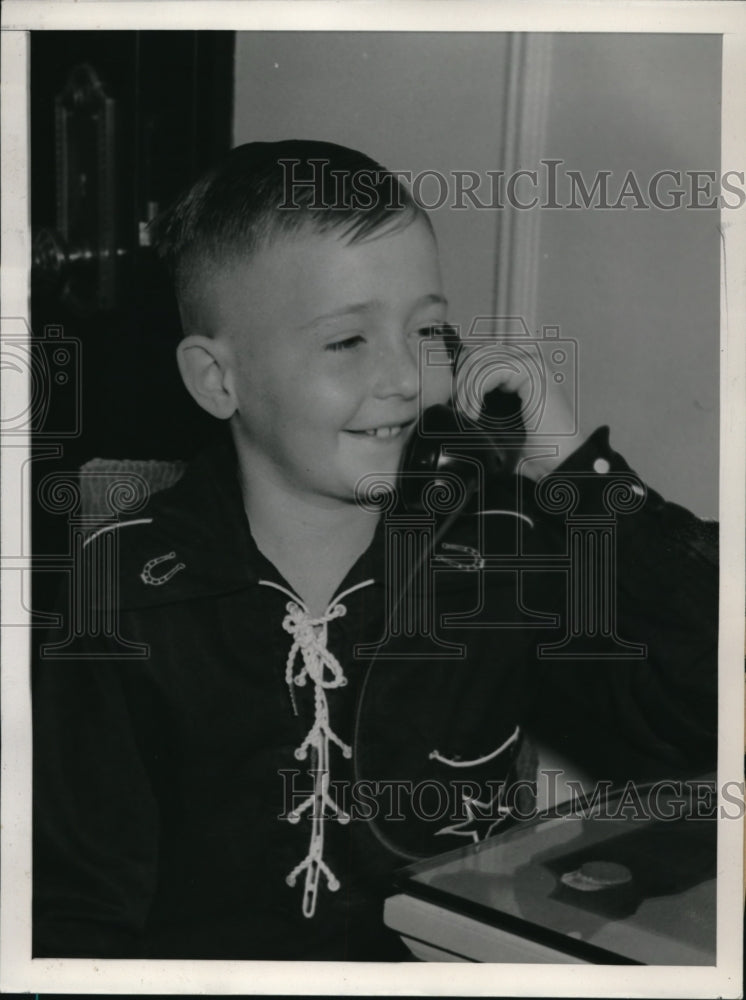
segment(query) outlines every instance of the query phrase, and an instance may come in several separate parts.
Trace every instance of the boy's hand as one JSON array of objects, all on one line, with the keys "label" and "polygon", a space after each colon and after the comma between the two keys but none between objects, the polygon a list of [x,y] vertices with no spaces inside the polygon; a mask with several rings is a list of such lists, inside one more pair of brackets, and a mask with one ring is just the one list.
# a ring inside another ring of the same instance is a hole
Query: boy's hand
[{"label": "boy's hand", "polygon": [[470,345],[466,341],[462,342],[454,377],[453,403],[472,420],[478,419],[484,395],[496,388],[520,396],[526,437],[518,459],[518,472],[536,481],[552,471],[583,443],[585,436],[579,429],[574,404],[564,387],[555,381],[552,373],[544,367],[538,347],[534,349],[530,340],[519,344],[503,341]]}]

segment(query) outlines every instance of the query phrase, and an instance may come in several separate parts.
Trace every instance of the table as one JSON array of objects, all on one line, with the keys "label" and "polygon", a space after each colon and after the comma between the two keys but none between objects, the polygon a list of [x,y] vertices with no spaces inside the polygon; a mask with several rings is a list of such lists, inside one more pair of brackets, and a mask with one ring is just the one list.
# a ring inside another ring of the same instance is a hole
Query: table
[{"label": "table", "polygon": [[716,928],[716,825],[714,784],[709,802],[698,786],[668,784],[667,788],[651,785],[635,790],[635,797],[608,797],[593,809],[554,810],[554,815],[521,822],[489,839],[407,867],[397,877],[399,893],[386,901],[384,921],[401,935],[418,959],[448,961],[598,963],[611,964],[708,965],[715,964]]}]

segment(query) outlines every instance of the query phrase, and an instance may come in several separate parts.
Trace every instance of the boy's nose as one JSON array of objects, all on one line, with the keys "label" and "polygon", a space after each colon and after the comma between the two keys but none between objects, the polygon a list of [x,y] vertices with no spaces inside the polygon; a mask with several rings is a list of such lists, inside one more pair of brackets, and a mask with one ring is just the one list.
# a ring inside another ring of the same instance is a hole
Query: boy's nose
[{"label": "boy's nose", "polygon": [[419,364],[418,353],[412,350],[409,345],[398,343],[378,353],[374,382],[375,394],[383,398],[390,396],[399,396],[410,399],[417,396],[419,385]]}]

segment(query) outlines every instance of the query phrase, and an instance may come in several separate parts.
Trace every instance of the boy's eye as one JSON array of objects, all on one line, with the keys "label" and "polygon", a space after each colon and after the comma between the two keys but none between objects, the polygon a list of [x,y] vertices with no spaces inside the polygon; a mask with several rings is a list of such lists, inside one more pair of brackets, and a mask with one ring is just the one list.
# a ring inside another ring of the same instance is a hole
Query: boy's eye
[{"label": "boy's eye", "polygon": [[441,337],[446,338],[456,336],[456,332],[454,328],[448,324],[444,323],[439,323],[426,326],[421,328],[417,331],[420,336],[432,338]]},{"label": "boy's eye", "polygon": [[418,329],[418,337],[433,339],[441,338],[446,348],[453,358],[455,354],[459,340],[458,332],[456,328],[447,323],[440,323]]},{"label": "boy's eye", "polygon": [[331,351],[341,351],[348,350],[357,346],[363,342],[363,337],[356,334],[337,341],[331,342],[326,345],[325,349]]}]

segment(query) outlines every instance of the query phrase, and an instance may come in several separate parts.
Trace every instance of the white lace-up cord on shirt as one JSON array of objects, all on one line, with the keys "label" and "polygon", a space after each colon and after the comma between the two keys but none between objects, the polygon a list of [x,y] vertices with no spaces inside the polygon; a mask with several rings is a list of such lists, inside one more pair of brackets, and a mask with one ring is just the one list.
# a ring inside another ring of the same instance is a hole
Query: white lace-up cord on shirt
[{"label": "white lace-up cord on shirt", "polygon": [[[333,742],[349,760],[353,750],[337,736],[331,728],[326,690],[344,687],[348,683],[340,663],[327,647],[328,623],[346,614],[346,608],[341,602],[344,597],[375,582],[371,579],[351,587],[333,599],[322,616],[313,617],[299,598],[281,585],[263,579],[258,583],[278,589],[292,599],[286,605],[287,614],[283,620],[283,628],[294,638],[287,660],[285,676],[290,692],[294,710],[297,714],[293,687],[304,687],[309,677],[314,685],[314,723],[294,754],[297,760],[306,760],[310,748],[315,752],[316,763],[313,792],[287,816],[289,822],[297,824],[304,812],[311,808],[312,826],[308,854],[286,877],[287,884],[293,887],[302,871],[306,872],[303,900],[303,915],[308,918],[315,915],[320,875],[324,875],[330,891],[338,891],[340,883],[324,860],[324,814],[327,809],[339,823],[346,824],[351,817],[336,804],[329,791],[330,779],[329,746]],[[296,671],[298,652],[302,660],[301,669]]]}]

